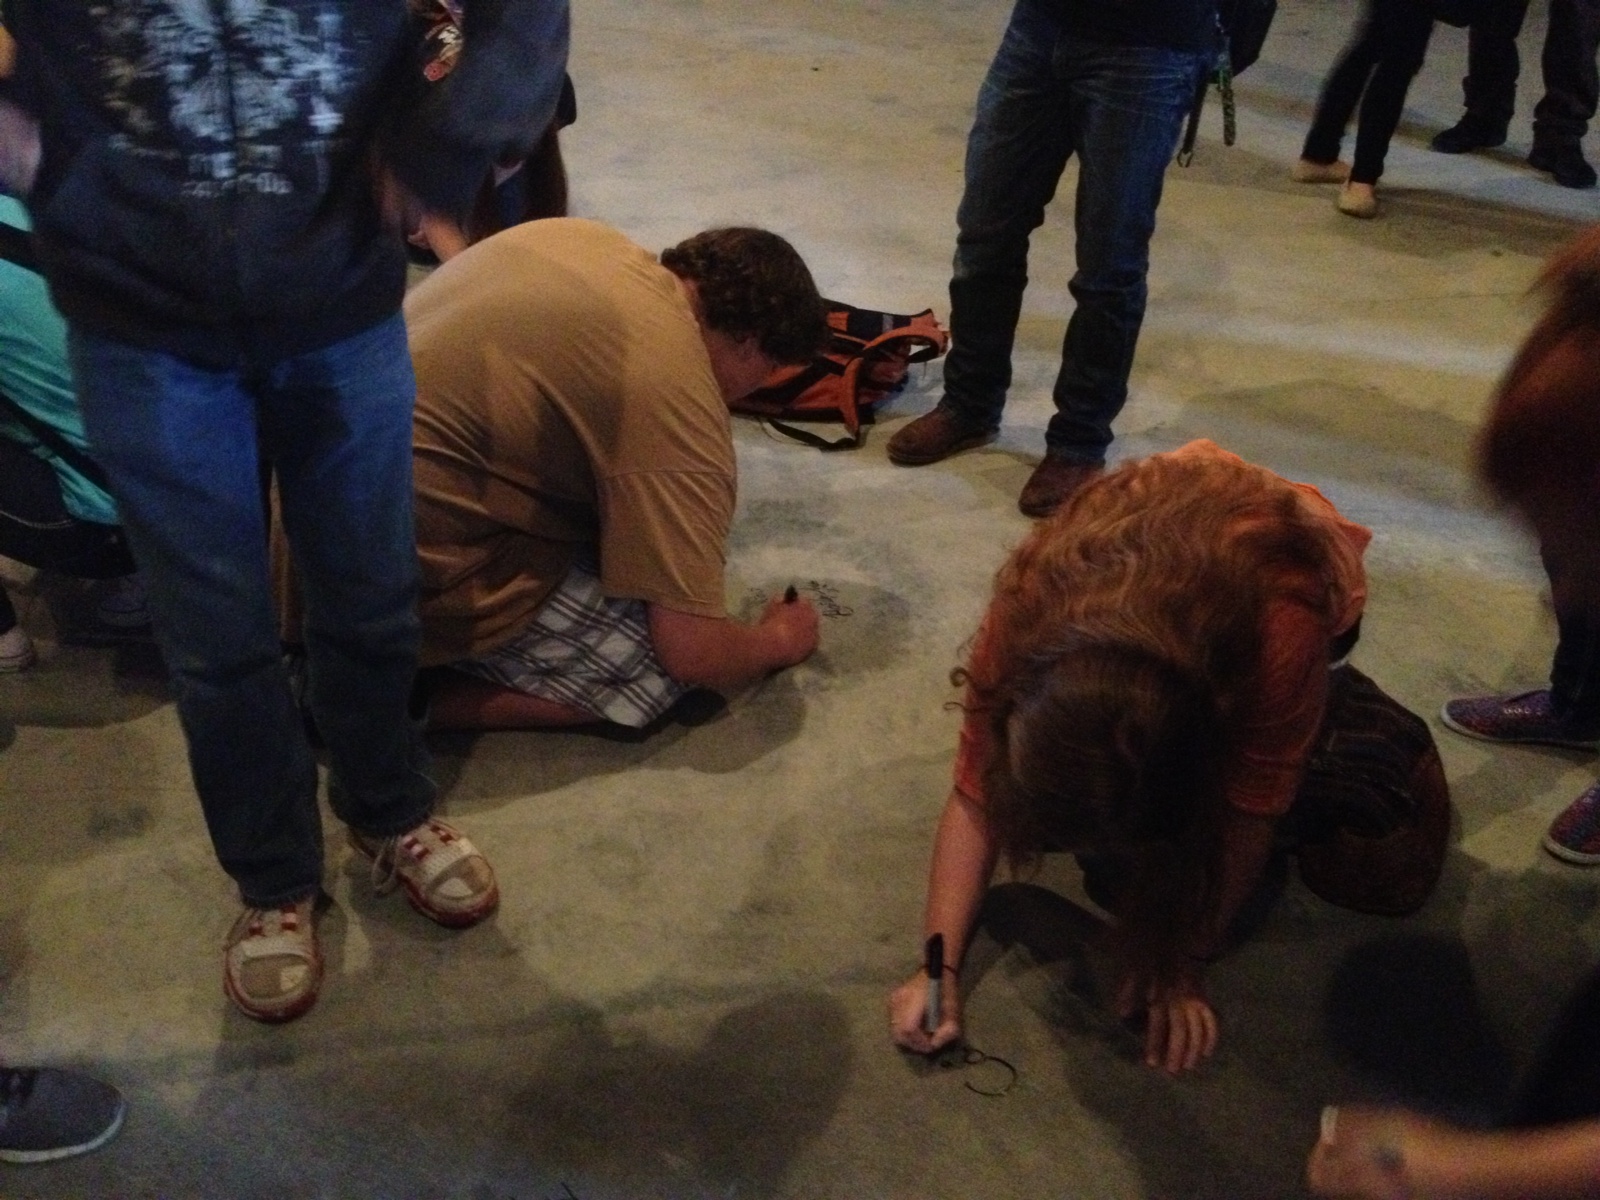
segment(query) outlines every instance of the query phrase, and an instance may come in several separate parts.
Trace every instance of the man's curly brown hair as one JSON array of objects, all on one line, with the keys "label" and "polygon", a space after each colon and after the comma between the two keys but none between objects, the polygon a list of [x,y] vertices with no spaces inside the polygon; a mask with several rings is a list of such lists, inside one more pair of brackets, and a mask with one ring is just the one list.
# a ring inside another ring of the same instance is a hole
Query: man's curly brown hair
[{"label": "man's curly brown hair", "polygon": [[732,227],[704,231],[660,253],[661,264],[680,278],[695,283],[706,325],[737,340],[754,338],[763,354],[781,365],[805,364],[827,344],[825,306],[809,271],[794,247],[780,235],[756,228]]}]

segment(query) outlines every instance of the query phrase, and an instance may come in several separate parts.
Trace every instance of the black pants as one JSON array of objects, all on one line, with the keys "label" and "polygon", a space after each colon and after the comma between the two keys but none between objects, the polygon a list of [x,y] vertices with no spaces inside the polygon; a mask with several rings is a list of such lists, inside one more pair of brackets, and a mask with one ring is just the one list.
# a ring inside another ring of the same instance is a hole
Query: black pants
[{"label": "black pants", "polygon": [[[1551,0],[1547,34],[1540,59],[1545,91],[1534,112],[1534,142],[1549,145],[1578,142],[1584,135],[1600,101],[1600,73],[1595,62],[1600,45],[1600,0]],[[1513,113],[1520,63],[1516,43],[1528,6],[1528,0],[1489,0],[1481,16],[1472,25],[1469,37],[1468,72],[1462,83],[1466,113],[1491,128],[1507,125]]]},{"label": "black pants", "polygon": [[[59,481],[53,469],[20,444],[0,435],[0,555],[25,564],[78,578],[105,579],[131,575],[136,568],[119,527],[82,520],[71,515],[64,505]],[[0,632],[11,627],[16,620],[13,608],[0,588]]]},{"label": "black pants", "polygon": [[[1553,658],[1550,677],[1552,707],[1574,737],[1600,736],[1600,622],[1582,610],[1564,611],[1557,608],[1558,641]],[[1561,583],[1563,568],[1561,562],[1547,550],[1542,557],[1555,594],[1564,595],[1567,590]]]},{"label": "black pants", "polygon": [[1351,182],[1375,184],[1381,176],[1389,144],[1399,123],[1409,85],[1422,66],[1434,24],[1433,9],[1421,0],[1368,0],[1352,37],[1325,80],[1301,155],[1308,161],[1329,164],[1338,159],[1344,134],[1359,103],[1360,113],[1350,176]]}]

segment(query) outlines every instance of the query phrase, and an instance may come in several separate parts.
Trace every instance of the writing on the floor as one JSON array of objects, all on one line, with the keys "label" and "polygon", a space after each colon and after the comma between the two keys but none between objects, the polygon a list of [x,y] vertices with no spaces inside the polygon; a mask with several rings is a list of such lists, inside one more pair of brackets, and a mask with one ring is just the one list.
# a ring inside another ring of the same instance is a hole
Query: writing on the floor
[{"label": "writing on the floor", "polygon": [[[817,609],[820,616],[828,618],[845,618],[854,615],[854,608],[839,600],[838,586],[826,581],[810,580],[793,585],[797,592],[810,598]],[[748,601],[751,607],[763,605],[769,600],[768,593],[758,588],[751,588],[748,594]]]},{"label": "writing on the floor", "polygon": [[803,585],[797,585],[799,591],[812,596],[820,614],[825,617],[847,617],[853,614],[854,609],[841,603],[838,598],[836,586],[823,581],[812,580]]}]

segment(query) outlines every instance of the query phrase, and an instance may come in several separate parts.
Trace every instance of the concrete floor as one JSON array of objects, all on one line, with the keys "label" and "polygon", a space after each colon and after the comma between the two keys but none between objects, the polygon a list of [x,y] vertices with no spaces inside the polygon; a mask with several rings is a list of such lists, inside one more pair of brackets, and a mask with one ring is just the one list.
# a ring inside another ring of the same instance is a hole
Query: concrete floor
[{"label": "concrete floor", "polygon": [[[1536,844],[1549,818],[1594,776],[1586,756],[1440,740],[1463,819],[1439,894],[1419,917],[1397,923],[1336,912],[1292,883],[1259,937],[1212,972],[1224,1046],[1198,1076],[1172,1082],[1137,1065],[1134,1043],[1093,998],[1093,963],[1049,916],[1077,886],[1064,862],[1000,893],[968,1009],[971,1040],[1019,1071],[1008,1096],[980,1097],[999,1069],[942,1070],[904,1059],[887,1044],[881,999],[914,963],[928,838],[947,784],[956,721],[947,676],[984,603],[992,570],[1027,528],[1013,502],[1041,445],[1072,267],[1069,176],[1064,199],[1038,237],[1003,437],[950,463],[909,471],[885,462],[886,434],[937,398],[937,367],[898,400],[860,453],[823,456],[740,422],[741,508],[731,551],[730,595],[741,605],[797,581],[830,602],[815,660],[644,740],[532,733],[436,741],[445,807],[497,863],[505,899],[497,919],[462,935],[431,928],[396,898],[374,899],[330,821],[329,977],[319,1007],[289,1028],[263,1028],[231,1012],[219,989],[219,947],[235,910],[200,823],[174,715],[148,648],[70,645],[86,596],[70,584],[12,577],[44,659],[33,673],[0,681],[0,1049],[10,1061],[84,1064],[120,1084],[133,1104],[125,1133],[101,1154],[47,1168],[0,1168],[4,1197],[363,1197],[555,1200],[656,1197],[1293,1197],[1320,1104],[1360,1096],[1408,1097],[1482,1120],[1527,1058],[1544,1020],[1600,944],[1599,876],[1556,864]],[[1114,455],[1138,455],[1203,435],[1320,488],[1376,532],[1361,666],[1425,713],[1453,694],[1540,682],[1553,632],[1529,540],[1479,499],[1462,466],[1488,390],[1533,316],[1524,294],[1543,257],[1599,212],[1595,194],[1563,191],[1519,164],[1539,83],[1531,67],[1507,152],[1454,159],[1428,153],[1426,138],[1456,118],[1465,36],[1441,29],[1389,161],[1383,218],[1364,224],[1336,214],[1331,192],[1287,181],[1318,83],[1349,27],[1352,5],[1285,0],[1262,61],[1240,84],[1239,145],[1224,149],[1213,104],[1194,167],[1171,170],[1153,253],[1150,310]],[[943,310],[963,143],[978,82],[1006,18],[1005,0],[581,0],[573,45],[581,118],[565,139],[577,208],[659,248],[711,223],[764,223],[796,241],[827,294],[872,307]],[[1537,5],[1522,43],[1535,64],[1544,15]]]}]

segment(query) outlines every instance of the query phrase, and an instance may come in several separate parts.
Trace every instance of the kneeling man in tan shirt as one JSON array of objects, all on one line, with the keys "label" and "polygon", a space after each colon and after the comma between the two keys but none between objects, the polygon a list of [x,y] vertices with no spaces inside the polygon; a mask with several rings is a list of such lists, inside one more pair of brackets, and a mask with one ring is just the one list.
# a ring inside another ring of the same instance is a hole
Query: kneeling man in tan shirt
[{"label": "kneeling man in tan shirt", "polygon": [[691,686],[727,691],[807,658],[818,644],[818,616],[809,602],[774,600],[753,625],[729,617],[724,600],[725,545],[735,504],[736,468],[727,403],[757,387],[776,366],[808,361],[826,337],[823,305],[804,262],[782,237],[755,229],[709,230],[655,257],[611,228],[590,221],[557,219],[516,226],[453,257],[413,290],[404,307],[418,382],[414,443],[417,536],[422,567],[423,665],[453,669],[436,673],[429,717],[434,728],[513,728],[607,721],[638,728],[654,720]]}]

